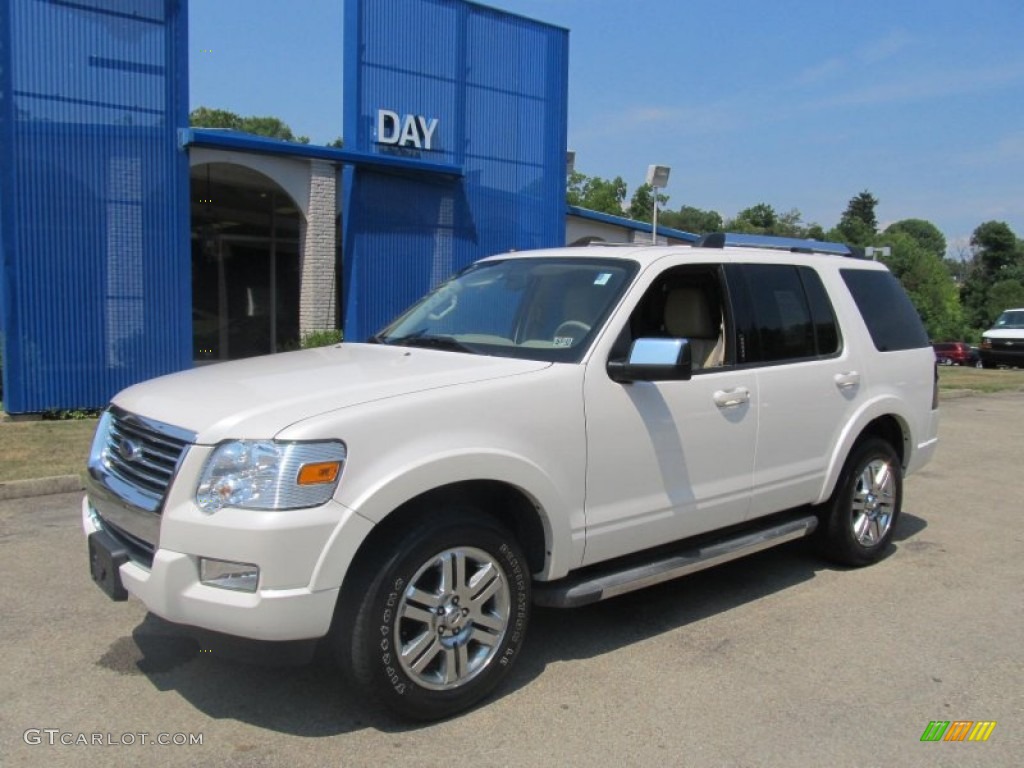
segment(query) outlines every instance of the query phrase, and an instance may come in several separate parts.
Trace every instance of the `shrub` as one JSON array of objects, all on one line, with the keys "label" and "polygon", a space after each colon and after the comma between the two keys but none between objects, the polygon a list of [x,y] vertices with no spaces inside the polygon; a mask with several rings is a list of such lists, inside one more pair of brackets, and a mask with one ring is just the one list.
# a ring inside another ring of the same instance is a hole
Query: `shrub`
[{"label": "shrub", "polygon": [[312,331],[303,335],[300,346],[304,349],[334,345],[343,341],[343,333],[337,329],[327,329],[325,330]]}]

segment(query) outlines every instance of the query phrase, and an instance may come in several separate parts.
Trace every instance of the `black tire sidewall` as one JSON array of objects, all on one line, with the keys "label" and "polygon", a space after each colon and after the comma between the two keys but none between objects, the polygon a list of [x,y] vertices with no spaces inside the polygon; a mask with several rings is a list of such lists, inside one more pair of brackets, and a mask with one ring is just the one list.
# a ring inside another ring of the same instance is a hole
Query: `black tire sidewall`
[{"label": "black tire sidewall", "polygon": [[[825,552],[832,559],[844,565],[859,566],[874,563],[882,557],[890,545],[902,508],[902,470],[898,456],[889,443],[879,438],[868,438],[856,445],[847,460],[832,498],[829,502],[825,541]],[[855,539],[853,531],[853,509],[852,502],[858,480],[866,466],[877,459],[882,459],[890,463],[894,470],[895,496],[894,509],[890,527],[880,541],[870,546],[864,546]]]},{"label": "black tire sidewall", "polygon": [[[529,570],[522,552],[512,536],[486,518],[453,511],[444,520],[411,531],[397,542],[384,562],[377,561],[378,572],[362,596],[352,596],[358,602],[352,632],[351,672],[362,689],[391,710],[411,719],[432,720],[443,718],[472,706],[487,695],[506,677],[520,653],[528,626],[531,602]],[[400,600],[411,579],[422,566],[441,552],[456,547],[473,547],[488,553],[503,570],[510,593],[509,627],[497,651],[486,667],[471,680],[452,690],[440,691],[424,688],[404,672],[397,658],[394,638]]]}]

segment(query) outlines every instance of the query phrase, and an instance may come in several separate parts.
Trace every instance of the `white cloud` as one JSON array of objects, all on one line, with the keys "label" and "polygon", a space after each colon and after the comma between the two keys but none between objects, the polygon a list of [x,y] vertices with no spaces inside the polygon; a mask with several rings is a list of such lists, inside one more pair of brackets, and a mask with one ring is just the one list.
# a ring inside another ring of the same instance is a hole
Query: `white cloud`
[{"label": "white cloud", "polygon": [[887,60],[902,52],[912,44],[913,39],[902,30],[893,30],[887,34],[866,43],[856,51],[856,56],[861,62],[872,64]]},{"label": "white cloud", "polygon": [[833,56],[806,68],[798,74],[793,83],[798,86],[812,86],[838,79],[849,74],[855,66],[871,65],[880,63],[898,55],[912,44],[913,39],[901,30],[893,30],[887,34],[867,42],[846,56]]},{"label": "white cloud", "polygon": [[1019,64],[995,69],[957,70],[942,72],[932,71],[922,75],[911,75],[881,83],[853,89],[823,101],[820,106],[869,106],[889,103],[927,101],[935,99],[979,92],[1012,84],[1024,78],[1024,65]]},{"label": "white cloud", "polygon": [[1024,131],[1019,131],[1004,136],[990,146],[974,148],[955,157],[956,161],[964,165],[973,166],[1004,166],[1008,163],[1024,162]]}]

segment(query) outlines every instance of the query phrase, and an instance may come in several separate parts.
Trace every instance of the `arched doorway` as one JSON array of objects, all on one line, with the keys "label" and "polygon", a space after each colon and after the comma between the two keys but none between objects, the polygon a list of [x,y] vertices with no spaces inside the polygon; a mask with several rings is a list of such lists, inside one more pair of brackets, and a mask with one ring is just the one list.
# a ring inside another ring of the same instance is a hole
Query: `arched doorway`
[{"label": "arched doorway", "polygon": [[194,361],[198,363],[235,359],[299,348],[300,231],[303,217],[294,200],[272,179],[252,169],[232,163],[214,162],[192,166],[190,176]]}]

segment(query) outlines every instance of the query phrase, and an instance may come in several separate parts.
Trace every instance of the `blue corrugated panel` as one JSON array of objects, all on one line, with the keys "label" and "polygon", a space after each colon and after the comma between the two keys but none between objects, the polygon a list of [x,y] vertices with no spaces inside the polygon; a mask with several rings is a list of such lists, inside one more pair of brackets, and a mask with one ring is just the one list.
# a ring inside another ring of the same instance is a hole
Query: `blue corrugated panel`
[{"label": "blue corrugated panel", "polygon": [[[564,241],[568,34],[565,30],[461,0],[347,0],[346,24],[345,144],[363,152],[393,153],[462,166],[463,178],[456,180],[381,173],[367,168],[346,168],[344,238],[346,339],[364,339],[431,286],[477,259],[500,251],[561,245]],[[378,110],[438,120],[432,148],[380,145]]]},{"label": "blue corrugated panel", "polygon": [[103,406],[112,394],[130,383],[191,365],[190,266],[188,247],[188,158],[177,148],[176,129],[187,122],[187,25],[185,0],[77,0],[73,3],[38,0],[6,0],[0,7],[0,141],[4,171],[0,181],[3,250],[4,408],[11,413]]}]

